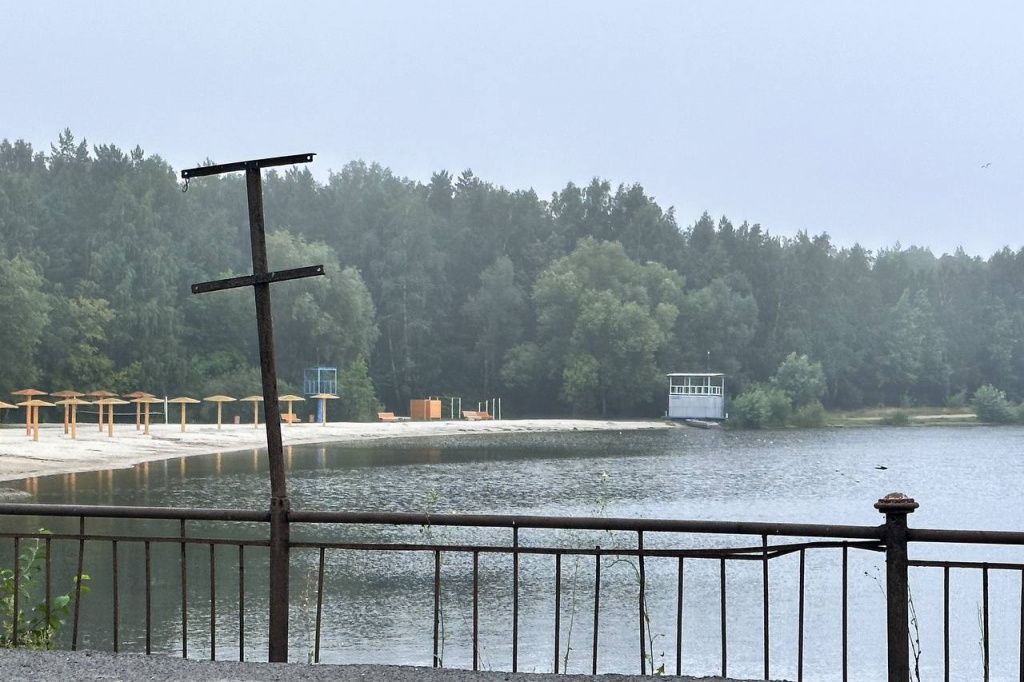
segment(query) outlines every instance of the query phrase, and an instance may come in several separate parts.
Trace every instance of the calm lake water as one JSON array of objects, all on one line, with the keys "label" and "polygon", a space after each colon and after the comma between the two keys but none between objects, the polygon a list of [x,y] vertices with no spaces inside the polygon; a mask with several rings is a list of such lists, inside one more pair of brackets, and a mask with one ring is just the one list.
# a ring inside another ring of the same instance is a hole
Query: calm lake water
[{"label": "calm lake water", "polygon": [[[872,524],[882,521],[871,505],[887,492],[902,491],[922,503],[909,522],[918,527],[1020,530],[1024,525],[1018,490],[1024,477],[1024,428],[928,427],[751,433],[674,429],[656,432],[478,436],[354,445],[294,447],[288,455],[290,495],[296,509],[417,511]],[[322,661],[430,665],[432,649],[433,556],[328,551]],[[248,451],[146,464],[129,470],[53,477],[17,483],[38,502],[248,508],[263,508],[269,491],[263,453]],[[841,556],[834,549],[807,553],[805,679],[839,679]],[[849,571],[851,680],[884,680],[883,556],[851,550]],[[602,672],[637,672],[637,583],[633,565],[608,559],[602,565],[600,652]],[[684,673],[716,674],[720,664],[718,561],[687,560],[683,639]],[[732,562],[728,569],[729,676],[756,678],[763,676],[761,565],[756,562]],[[550,670],[553,657],[553,558],[523,556],[521,563],[520,670]],[[481,660],[484,668],[511,669],[511,558],[485,555],[481,559]],[[593,616],[593,559],[564,558],[560,659],[568,642],[570,671],[589,672]],[[981,679],[981,577],[979,571],[953,570],[951,612],[953,679]],[[794,554],[771,562],[771,677],[796,679],[798,558]],[[993,571],[990,578],[992,679],[1016,679],[1021,611],[1021,574]],[[445,665],[471,667],[471,564],[468,557],[446,556],[442,565]],[[676,562],[647,559],[648,599],[655,664],[675,672]],[[942,574],[941,569],[911,569],[911,588],[920,623],[922,679],[942,679]],[[154,642],[159,651],[181,651],[179,547],[154,547]],[[89,546],[86,562],[95,590],[83,603],[83,647],[109,647],[111,626],[110,545]],[[137,543],[120,543],[121,650],[142,648],[142,549]],[[293,554],[292,658],[303,661],[309,651],[317,557],[315,550]],[[209,656],[209,549],[189,548],[189,656]],[[237,656],[237,552],[222,548],[216,555],[218,657]],[[423,541],[425,531],[433,540],[510,542],[510,533],[490,531],[296,528],[295,538],[368,538]],[[265,551],[247,552],[246,657],[265,657]],[[523,545],[549,543],[567,547],[635,546],[635,534],[522,532]],[[911,557],[1023,561],[1024,553],[1012,548],[911,547]],[[749,546],[760,539],[701,536],[683,539],[685,547]],[[190,535],[238,533],[237,529],[196,525]],[[153,523],[147,530],[176,536],[178,525]],[[125,530],[115,522],[95,522],[92,531]],[[60,522],[29,519],[25,524],[63,530]],[[666,546],[670,538],[645,537],[647,547]],[[58,542],[69,558],[78,545]]]}]

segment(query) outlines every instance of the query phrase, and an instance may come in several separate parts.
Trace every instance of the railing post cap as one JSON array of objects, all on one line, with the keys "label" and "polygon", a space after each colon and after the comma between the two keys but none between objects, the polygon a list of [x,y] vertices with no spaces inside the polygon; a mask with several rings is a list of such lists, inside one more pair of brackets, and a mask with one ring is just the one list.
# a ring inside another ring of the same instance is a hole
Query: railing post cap
[{"label": "railing post cap", "polygon": [[899,492],[893,492],[878,500],[874,506],[879,512],[888,514],[897,513],[902,513],[906,514],[911,513],[920,506],[914,499]]}]

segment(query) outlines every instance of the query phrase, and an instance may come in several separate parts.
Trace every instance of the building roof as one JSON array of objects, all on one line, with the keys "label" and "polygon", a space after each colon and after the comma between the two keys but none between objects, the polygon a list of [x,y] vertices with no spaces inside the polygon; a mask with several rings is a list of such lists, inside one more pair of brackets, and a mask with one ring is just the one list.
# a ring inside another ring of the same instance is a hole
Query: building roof
[{"label": "building roof", "polygon": [[722,373],[670,373],[665,376],[670,377],[715,377],[726,376]]}]

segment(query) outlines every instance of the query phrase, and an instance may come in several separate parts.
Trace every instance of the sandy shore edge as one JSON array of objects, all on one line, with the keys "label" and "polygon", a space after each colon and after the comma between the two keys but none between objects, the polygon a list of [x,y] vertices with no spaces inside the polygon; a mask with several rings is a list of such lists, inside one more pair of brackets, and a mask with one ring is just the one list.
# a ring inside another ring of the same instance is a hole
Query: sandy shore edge
[{"label": "sandy shore edge", "polygon": [[[179,424],[152,424],[148,436],[136,431],[134,424],[116,424],[114,438],[99,430],[96,424],[79,425],[77,440],[63,434],[63,425],[42,425],[38,443],[26,436],[24,428],[10,425],[0,429],[0,482],[58,474],[129,468],[143,462],[266,447],[265,426],[225,424],[219,431],[216,425],[190,424],[182,434]],[[675,428],[666,421],[624,421],[561,419],[499,420],[495,421],[469,421],[365,423],[339,423],[282,425],[284,445],[370,441],[384,439],[422,437],[448,437],[473,434],[548,433],[578,431],[636,431]]]}]

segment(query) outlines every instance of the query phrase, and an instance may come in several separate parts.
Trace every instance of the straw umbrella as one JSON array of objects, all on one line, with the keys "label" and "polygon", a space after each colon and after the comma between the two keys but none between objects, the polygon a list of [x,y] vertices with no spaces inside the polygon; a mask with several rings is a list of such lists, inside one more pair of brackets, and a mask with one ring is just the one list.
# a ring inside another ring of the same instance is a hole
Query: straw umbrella
[{"label": "straw umbrella", "polygon": [[264,401],[264,397],[257,395],[252,395],[239,400],[247,402],[252,402],[254,407],[254,428],[258,428],[259,422],[258,418],[259,416],[259,403]]},{"label": "straw umbrella", "polygon": [[[12,395],[21,396],[25,397],[27,402],[38,396],[46,395],[46,392],[41,390],[28,388],[12,392]],[[26,408],[26,435],[31,435],[32,431],[33,415],[33,408]]]},{"label": "straw umbrella", "polygon": [[[85,394],[71,390],[64,390],[50,393],[50,396],[57,397],[62,399],[77,398],[81,398]],[[64,427],[65,435],[69,434],[69,419],[70,405],[62,400],[55,403],[64,407]]]},{"label": "straw umbrella", "polygon": [[186,427],[186,415],[187,405],[192,404],[198,404],[202,401],[189,397],[180,397],[169,400],[168,403],[181,404],[181,431],[185,433]]},{"label": "straw umbrella", "polygon": [[235,398],[223,395],[216,395],[202,399],[205,401],[213,402],[217,403],[217,424],[219,430],[222,426],[222,408],[224,403],[237,401]]},{"label": "straw umbrella", "polygon": [[132,400],[137,406],[137,419],[139,418],[138,413],[142,405],[145,404],[144,423],[144,435],[149,435],[150,431],[150,405],[156,403],[162,403],[163,401],[151,395],[143,395]]},{"label": "straw umbrella", "polygon": [[77,407],[80,405],[89,405],[92,404],[78,397],[70,397],[55,403],[58,405],[63,405],[66,411],[70,406],[70,434],[73,440],[77,438]]},{"label": "straw umbrella", "polygon": [[[116,398],[118,394],[103,390],[95,390],[84,394],[88,397],[96,398],[97,399],[94,404],[99,405],[101,400],[112,398]],[[98,430],[102,432],[103,428],[104,417],[102,405],[99,410],[98,421]]]},{"label": "straw umbrella", "polygon": [[293,423],[294,416],[293,413],[293,402],[306,400],[303,397],[290,394],[280,396],[279,400],[288,402],[288,420],[287,422],[290,427]]},{"label": "straw umbrella", "polygon": [[153,394],[140,391],[135,391],[133,392],[124,394],[123,397],[127,398],[136,403],[136,431],[140,430],[141,426],[141,409],[142,403],[136,400],[142,398],[154,398]]},{"label": "straw umbrella", "polygon": [[53,408],[54,404],[35,398],[34,397],[17,405],[26,407],[29,413],[33,415],[31,422],[32,424],[32,435],[34,441],[38,441],[39,431],[39,415],[38,408],[44,406]]},{"label": "straw umbrella", "polygon": [[329,400],[338,399],[340,396],[328,393],[317,393],[310,397],[312,397],[320,400],[321,425],[326,425],[326,401]]},{"label": "straw umbrella", "polygon": [[109,397],[98,400],[93,403],[99,406],[101,414],[104,406],[109,406],[109,410],[107,422],[108,430],[108,436],[113,438],[114,432],[114,405],[126,405],[130,402],[121,399],[115,396],[116,397]]}]

